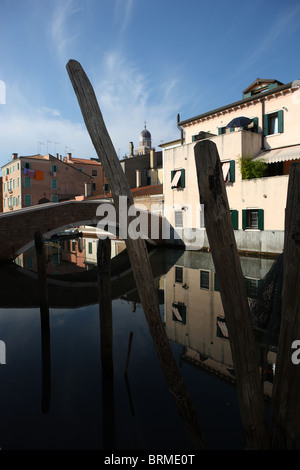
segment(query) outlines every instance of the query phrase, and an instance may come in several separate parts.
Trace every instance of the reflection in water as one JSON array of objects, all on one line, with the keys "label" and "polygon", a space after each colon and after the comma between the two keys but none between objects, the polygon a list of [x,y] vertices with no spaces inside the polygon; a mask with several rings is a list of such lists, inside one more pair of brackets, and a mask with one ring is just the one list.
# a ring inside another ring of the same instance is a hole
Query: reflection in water
[{"label": "reflection in water", "polygon": [[[34,271],[36,261],[32,250],[29,271],[19,266],[27,265],[25,253],[15,266],[3,267],[0,272],[3,289],[0,304],[0,331],[7,347],[7,364],[1,367],[0,442],[1,448],[20,449],[153,449],[191,449],[190,443],[159,364],[125,252],[112,244],[111,285],[111,315],[102,316],[99,304],[97,253],[93,248],[93,239],[81,244],[81,261],[76,264],[66,260],[56,244],[47,247],[48,298],[50,318],[48,331],[44,324],[41,337],[38,325],[39,301],[38,279]],[[160,303],[161,317],[183,380],[194,403],[208,449],[242,449],[244,445],[228,334],[212,258],[209,253],[159,249],[149,253]],[[246,257],[240,258],[249,300],[253,301],[258,294],[261,282],[274,264],[273,260]],[[265,395],[271,397],[277,341],[265,340],[260,324],[256,332],[261,361],[260,365]],[[40,344],[47,345],[48,357],[38,352]],[[43,396],[43,411],[36,405]],[[50,399],[50,363],[51,367],[51,404]],[[51,335],[51,362],[50,356],[50,329]]]}]

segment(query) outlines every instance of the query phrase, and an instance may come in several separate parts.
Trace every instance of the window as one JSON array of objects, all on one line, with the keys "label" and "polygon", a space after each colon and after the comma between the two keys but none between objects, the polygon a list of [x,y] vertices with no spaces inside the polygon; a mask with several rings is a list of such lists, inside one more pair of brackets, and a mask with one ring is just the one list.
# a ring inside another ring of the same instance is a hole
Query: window
[{"label": "window", "polygon": [[5,181],[3,184],[3,192],[5,192]]},{"label": "window", "polygon": [[92,183],[92,190],[95,191],[96,191],[96,183]]},{"label": "window", "polygon": [[31,206],[31,195],[25,195],[25,206]]},{"label": "window", "polygon": [[175,269],[175,282],[177,283],[181,283],[182,285],[183,281],[183,268],[178,266],[176,266]]},{"label": "window", "polygon": [[203,207],[200,207],[200,228],[205,228],[205,218],[203,205],[200,205]]},{"label": "window", "polygon": [[32,257],[28,257],[26,260],[26,268],[28,269],[32,269],[33,267],[33,259]]},{"label": "window", "polygon": [[284,132],[283,131],[283,110],[280,110],[277,112],[264,115],[264,135],[270,135],[280,133]]},{"label": "window", "polygon": [[200,271],[200,288],[202,289],[209,290],[210,285],[209,278],[209,271],[201,270]]},{"label": "window", "polygon": [[31,179],[29,177],[25,176],[24,183],[25,188],[30,188],[31,186]]},{"label": "window", "polygon": [[97,176],[98,174],[97,170],[93,169],[92,172],[92,176]]},{"label": "window", "polygon": [[107,184],[104,184],[104,190],[105,192],[109,192],[110,189],[109,184],[105,183]]},{"label": "window", "polygon": [[235,162],[236,161],[232,160],[227,162],[222,162],[222,169],[224,181],[229,183],[230,181],[231,183],[235,181]]},{"label": "window", "polygon": [[172,306],[172,320],[179,323],[184,324],[186,324],[186,307],[183,303],[177,302],[179,303],[173,303]]},{"label": "window", "polygon": [[243,221],[243,230],[249,229],[258,230],[264,230],[264,211],[261,209],[248,209],[242,211]]},{"label": "window", "polygon": [[19,189],[20,185],[20,179],[18,176],[17,182],[17,186]]},{"label": "window", "polygon": [[55,202],[53,203],[58,202],[58,196],[56,195],[52,195],[51,198],[51,202]]},{"label": "window", "polygon": [[93,253],[93,247],[92,242],[89,242],[88,245],[88,253],[91,254]]},{"label": "window", "polygon": [[20,195],[18,195],[17,198],[17,205],[20,206]]},{"label": "window", "polygon": [[181,189],[185,188],[185,170],[183,169],[179,169],[181,170],[172,170],[171,173],[171,189]]},{"label": "window", "polygon": [[51,167],[51,171],[52,173],[56,173],[57,171],[57,165],[52,165]]},{"label": "window", "polygon": [[19,163],[17,163],[17,170],[19,170]]},{"label": "window", "polygon": [[257,298],[258,293],[258,289],[261,283],[261,280],[252,278],[246,278],[246,277],[244,278],[247,294],[247,296],[250,298]]},{"label": "window", "polygon": [[52,179],[51,184],[51,188],[53,189],[57,189],[57,180],[56,179]]},{"label": "window", "polygon": [[182,228],[183,226],[183,218],[182,211],[175,211],[175,227]]},{"label": "window", "polygon": [[24,166],[26,169],[31,169],[31,163],[25,163]]},{"label": "window", "polygon": [[225,339],[229,339],[229,336],[227,326],[224,318],[220,317],[217,317],[217,337]]}]

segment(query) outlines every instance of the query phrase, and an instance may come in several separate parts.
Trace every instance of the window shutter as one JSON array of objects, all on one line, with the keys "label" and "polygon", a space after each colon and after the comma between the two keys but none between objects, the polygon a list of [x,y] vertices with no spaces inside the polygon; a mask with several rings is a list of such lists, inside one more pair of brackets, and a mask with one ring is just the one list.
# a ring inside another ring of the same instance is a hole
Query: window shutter
[{"label": "window shutter", "polygon": [[218,135],[221,135],[222,133],[222,128],[218,128]]},{"label": "window shutter", "polygon": [[278,113],[278,132],[281,133],[283,132],[283,110],[279,110]]},{"label": "window shutter", "polygon": [[244,231],[247,227],[247,212],[246,210],[242,210],[242,228]]},{"label": "window shutter", "polygon": [[258,130],[258,118],[256,117],[254,118],[253,119],[254,126],[253,128],[253,132],[256,132],[257,134]]},{"label": "window shutter", "polygon": [[176,170],[172,170],[171,173],[171,181],[172,183]]},{"label": "window shutter", "polygon": [[263,127],[264,135],[268,135],[269,131],[268,126],[268,115],[264,115],[263,120]]},{"label": "window shutter", "polygon": [[258,229],[260,230],[264,230],[264,211],[263,209],[259,209],[258,212]]},{"label": "window shutter", "polygon": [[238,230],[238,211],[236,210],[231,210],[231,217],[233,228],[234,230]]},{"label": "window shutter", "polygon": [[232,160],[230,162],[230,182],[235,182],[235,162],[236,161]]},{"label": "window shutter", "polygon": [[181,188],[185,188],[185,169],[182,169],[181,172]]}]

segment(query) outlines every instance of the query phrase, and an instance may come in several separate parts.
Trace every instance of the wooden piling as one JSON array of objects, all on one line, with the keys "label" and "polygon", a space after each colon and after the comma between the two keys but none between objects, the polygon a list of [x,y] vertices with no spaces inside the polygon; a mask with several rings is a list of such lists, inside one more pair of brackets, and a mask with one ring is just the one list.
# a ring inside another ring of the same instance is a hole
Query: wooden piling
[{"label": "wooden piling", "polygon": [[272,445],[273,449],[290,450],[300,450],[300,373],[299,354],[293,347],[293,343],[300,340],[300,163],[293,163],[290,168],[290,172],[285,217],[285,232],[283,262],[282,314],[274,381],[272,401]]},{"label": "wooden piling", "polygon": [[259,372],[259,358],[252,328],[249,306],[244,284],[240,262],[233,230],[225,185],[222,172],[221,163],[215,143],[208,140],[197,142],[194,148],[197,175],[201,202],[204,206],[205,225],[220,290],[226,322],[229,333],[230,344],[236,377],[236,382],[247,449],[268,449],[270,446],[267,428],[263,395]]},{"label": "wooden piling", "polygon": [[[139,295],[157,354],[171,393],[185,426],[193,448],[202,449],[206,448],[199,423],[196,410],[180,374],[161,320],[158,297],[154,284],[153,277],[145,240],[141,238],[134,239],[127,236],[125,241]],[[88,131],[110,186],[117,214],[119,214],[119,196],[125,196],[127,200],[127,213],[122,215],[129,226],[128,208],[134,204],[132,194],[107,130],[92,86],[80,64],[74,60],[70,60],[67,65],[67,70],[77,98]]]},{"label": "wooden piling", "polygon": [[50,406],[51,384],[51,368],[50,335],[50,321],[48,297],[47,275],[46,270],[46,262],[43,235],[39,232],[35,232],[35,245],[39,283],[39,296],[40,308],[41,330],[42,367],[42,413],[48,413]]}]

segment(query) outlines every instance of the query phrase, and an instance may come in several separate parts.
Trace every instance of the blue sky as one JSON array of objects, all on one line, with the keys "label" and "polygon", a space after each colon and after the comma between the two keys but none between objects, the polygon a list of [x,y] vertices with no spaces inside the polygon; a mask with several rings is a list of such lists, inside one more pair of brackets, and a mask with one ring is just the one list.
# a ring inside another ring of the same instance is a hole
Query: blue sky
[{"label": "blue sky", "polygon": [[117,153],[121,157],[128,153],[130,140],[136,148],[139,144],[139,136],[145,121],[152,136],[152,144],[158,149],[160,144],[180,137],[176,124],[178,112],[182,120],[241,99],[243,90],[257,78],[276,78],[284,84],[300,78],[299,61],[300,31],[300,0],[273,1],[255,0],[250,2],[217,0],[213,2],[199,0],[56,0],[0,0],[0,77],[2,88],[0,95],[0,166],[6,164],[14,152],[24,155],[72,152],[73,156],[88,158],[96,156],[84,123],[66,68],[69,58],[80,62],[91,81],[97,96],[102,113]]}]

